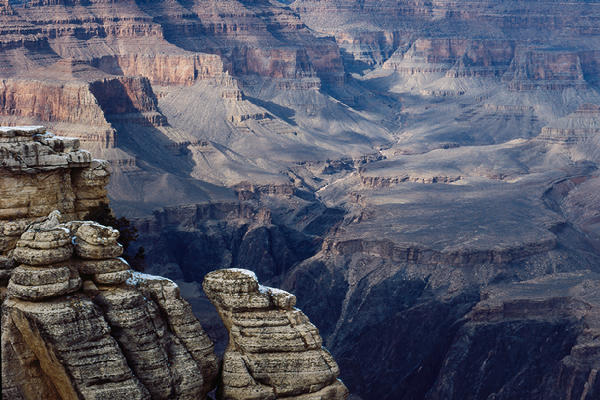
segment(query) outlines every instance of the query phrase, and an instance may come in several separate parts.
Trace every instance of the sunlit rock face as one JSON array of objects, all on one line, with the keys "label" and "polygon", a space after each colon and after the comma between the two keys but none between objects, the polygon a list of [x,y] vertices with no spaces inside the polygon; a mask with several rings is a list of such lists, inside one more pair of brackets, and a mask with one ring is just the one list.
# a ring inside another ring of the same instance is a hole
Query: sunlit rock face
[{"label": "sunlit rock face", "polygon": [[296,300],[294,295],[281,290],[259,285],[256,275],[250,271],[241,269],[225,269],[211,272],[206,276],[203,286],[208,297],[215,306],[229,332],[229,344],[225,352],[219,386],[220,397],[226,399],[275,399],[280,398],[303,399],[346,399],[349,394],[346,388],[337,378],[339,369],[329,352],[322,347],[322,341],[317,329],[302,312],[294,307]]},{"label": "sunlit rock face", "polygon": [[[94,157],[109,160],[116,174],[110,189],[116,207],[147,214],[157,207],[224,198],[231,195],[203,183],[233,185],[250,179],[255,183],[280,183],[287,179],[279,172],[283,164],[297,161],[308,153],[316,154],[318,130],[301,128],[286,116],[294,112],[283,105],[284,115],[270,111],[269,100],[256,98],[256,90],[285,95],[293,107],[314,113],[314,98],[345,113],[345,108],[317,91],[323,86],[341,88],[346,76],[338,46],[332,38],[314,34],[288,6],[259,1],[246,4],[238,1],[210,2],[200,0],[191,2],[154,1],[78,2],[66,1],[4,2],[0,14],[0,124],[43,124],[62,135],[78,137]],[[352,123],[351,115],[346,115],[346,123],[336,128],[328,142],[329,152],[342,154],[334,149]],[[382,129],[365,129],[360,130],[366,141],[380,142],[388,134]],[[279,157],[266,156],[264,145],[289,151],[278,151]],[[224,140],[224,135],[236,141]]]}]

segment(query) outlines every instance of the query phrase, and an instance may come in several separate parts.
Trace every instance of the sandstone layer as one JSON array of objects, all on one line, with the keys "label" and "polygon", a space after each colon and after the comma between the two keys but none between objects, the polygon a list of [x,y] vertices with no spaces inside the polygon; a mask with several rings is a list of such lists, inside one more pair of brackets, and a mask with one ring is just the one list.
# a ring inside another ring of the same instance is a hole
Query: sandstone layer
[{"label": "sandstone layer", "polygon": [[202,399],[214,386],[217,370],[217,360],[213,352],[213,345],[192,313],[189,305],[180,297],[178,287],[167,279],[132,272],[126,262],[119,257],[123,249],[117,241],[120,232],[90,221],[71,221],[61,225],[59,212],[55,211],[47,218],[31,225],[21,237],[12,255],[14,262],[19,263],[9,280],[7,297],[2,306],[2,399],[90,399],[94,398],[139,399]]},{"label": "sandstone layer", "polygon": [[229,333],[229,343],[224,355],[219,396],[225,399],[345,399],[349,395],[346,388],[337,378],[339,369],[329,352],[322,347],[322,341],[317,329],[302,312],[294,307],[296,301],[295,296],[284,291],[259,285],[256,275],[250,271],[238,269],[225,269],[208,273],[203,284],[204,290],[217,309]]},{"label": "sandstone layer", "polygon": [[90,153],[79,148],[79,139],[54,136],[41,127],[0,128],[0,256],[7,256],[29,224],[39,218],[45,217],[53,210],[60,210],[62,220],[83,218],[93,207],[108,202],[106,186],[111,172],[107,162],[92,159]]}]

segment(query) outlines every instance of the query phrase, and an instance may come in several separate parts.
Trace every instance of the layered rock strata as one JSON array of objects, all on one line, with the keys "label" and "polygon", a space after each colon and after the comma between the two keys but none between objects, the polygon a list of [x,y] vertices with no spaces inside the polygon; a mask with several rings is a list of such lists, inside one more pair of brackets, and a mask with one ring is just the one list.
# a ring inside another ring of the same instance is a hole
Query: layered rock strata
[{"label": "layered rock strata", "polygon": [[77,265],[78,269],[83,273],[92,275],[94,281],[98,284],[119,284],[125,282],[130,276],[129,265],[122,259],[117,257],[121,256],[123,252],[123,246],[116,241],[119,235],[118,230],[100,225],[96,223],[91,223],[87,222],[80,225],[79,222],[70,222],[69,226],[76,231],[75,244],[75,252],[81,259]]},{"label": "layered rock strata", "polygon": [[[583,399],[590,400],[600,397],[600,381],[596,378],[599,365],[598,358],[598,275],[587,270],[575,273],[562,273],[512,284],[502,285],[484,290],[480,300],[464,318],[448,349],[440,375],[451,379],[438,379],[426,397],[430,399],[496,398]],[[470,387],[469,396],[465,396],[465,387]],[[539,384],[540,376],[544,376],[543,384]]]},{"label": "layered rock strata", "polygon": [[167,279],[132,272],[127,262],[120,258],[124,248],[118,243],[119,231],[88,221],[77,221],[100,203],[108,202],[106,188],[110,174],[107,162],[92,159],[89,152],[79,149],[79,140],[59,137],[47,133],[43,127],[0,128],[0,297],[2,301],[2,399],[89,399],[93,398],[134,399],[203,399],[214,386],[217,370],[217,362],[212,343],[192,313],[190,305],[181,298],[178,287]]},{"label": "layered rock strata", "polygon": [[108,201],[106,187],[110,174],[109,166],[105,161],[93,160],[89,152],[79,149],[79,139],[59,137],[49,133],[42,127],[9,127],[0,129],[0,256],[6,257],[16,245],[17,241],[28,225],[38,219],[46,216],[55,209],[61,212],[63,220],[70,220],[84,217],[93,208]]},{"label": "layered rock strata", "polygon": [[[1,334],[2,399],[205,399],[217,383],[218,367],[213,344],[192,312],[190,304],[183,300],[176,284],[164,278],[133,272],[123,257],[118,230],[90,221],[78,220],[105,200],[109,173],[106,162],[91,159],[90,153],[79,149],[79,140],[56,137],[41,127],[1,128],[0,152],[2,164],[0,170],[2,231],[5,235],[0,260],[2,313]],[[226,270],[212,273],[205,284],[232,335],[218,392],[225,398],[244,398],[345,399],[349,393],[338,379],[339,369],[329,353],[321,347],[322,341],[317,330],[302,312],[294,308],[295,297],[286,292],[260,286],[252,273],[240,270]],[[54,206],[48,215],[41,214]],[[269,220],[268,213],[260,219]]]},{"label": "layered rock strata", "polygon": [[337,379],[339,369],[329,352],[322,347],[322,340],[317,329],[302,312],[294,307],[296,300],[295,296],[287,292],[260,285],[254,273],[241,269],[224,269],[208,273],[203,284],[204,291],[217,309],[229,333],[229,345],[224,355],[219,396],[225,399],[275,399],[279,398],[302,399],[345,399],[348,394],[346,387]]},{"label": "layered rock strata", "polygon": [[81,287],[81,278],[76,270],[63,263],[71,258],[73,253],[73,248],[69,229],[59,225],[58,218],[61,214],[56,211],[52,213],[46,221],[31,225],[27,231],[22,235],[13,254],[14,261],[22,264],[14,270],[8,286],[8,295],[22,299],[34,301],[57,296],[76,291]]},{"label": "layered rock strata", "polygon": [[575,112],[557,120],[550,125],[543,127],[538,139],[545,142],[556,144],[563,144],[572,145],[584,143],[590,143],[590,141],[597,140],[600,133],[600,106],[593,104],[582,104]]},{"label": "layered rock strata", "polygon": [[14,270],[8,285],[8,295],[2,306],[2,399],[203,399],[214,386],[217,364],[212,343],[192,313],[191,308],[180,296],[177,286],[167,279],[132,272],[126,262],[120,258],[122,247],[117,241],[119,234],[117,230],[88,221],[59,222],[61,215],[57,210],[44,220],[31,225],[19,240],[13,254],[14,261],[22,264]]}]

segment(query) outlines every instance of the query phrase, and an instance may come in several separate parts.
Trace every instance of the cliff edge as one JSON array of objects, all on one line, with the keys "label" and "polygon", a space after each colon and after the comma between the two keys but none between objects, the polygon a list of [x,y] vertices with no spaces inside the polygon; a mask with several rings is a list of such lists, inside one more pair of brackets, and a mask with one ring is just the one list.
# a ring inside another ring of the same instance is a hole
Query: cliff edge
[{"label": "cliff edge", "polygon": [[89,153],[79,149],[79,140],[54,136],[41,127],[0,128],[0,267],[2,400],[55,399],[204,399],[217,386],[217,397],[225,399],[264,399],[343,400],[349,393],[338,378],[339,368],[329,353],[321,347],[322,340],[316,328],[300,310],[294,308],[295,297],[289,293],[259,286],[254,274],[245,270],[218,270],[206,276],[205,288],[231,334],[231,340],[220,371],[213,344],[175,284],[168,279],[132,271],[122,256],[123,246],[118,243],[119,230],[81,219],[94,207],[107,200],[105,187],[110,175],[107,162],[92,159]]}]

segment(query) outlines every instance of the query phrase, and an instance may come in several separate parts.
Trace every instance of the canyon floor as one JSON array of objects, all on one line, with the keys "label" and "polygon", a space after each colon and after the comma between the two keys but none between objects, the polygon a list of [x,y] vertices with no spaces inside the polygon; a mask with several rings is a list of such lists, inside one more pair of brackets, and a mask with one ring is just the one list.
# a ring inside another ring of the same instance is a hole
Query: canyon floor
[{"label": "canyon floor", "polygon": [[110,160],[113,172],[109,189],[112,209],[135,222],[146,254],[146,270],[175,279],[221,352],[227,334],[200,286],[205,275],[216,268],[241,267],[255,271],[260,281],[296,293],[299,307],[311,318],[338,362],[342,379],[356,399],[592,399],[600,397],[596,287],[600,284],[600,172],[600,1],[409,1],[297,0],[292,2],[224,0],[98,1],[4,1],[0,2],[0,125],[44,124],[57,135],[74,136],[96,157]]}]

